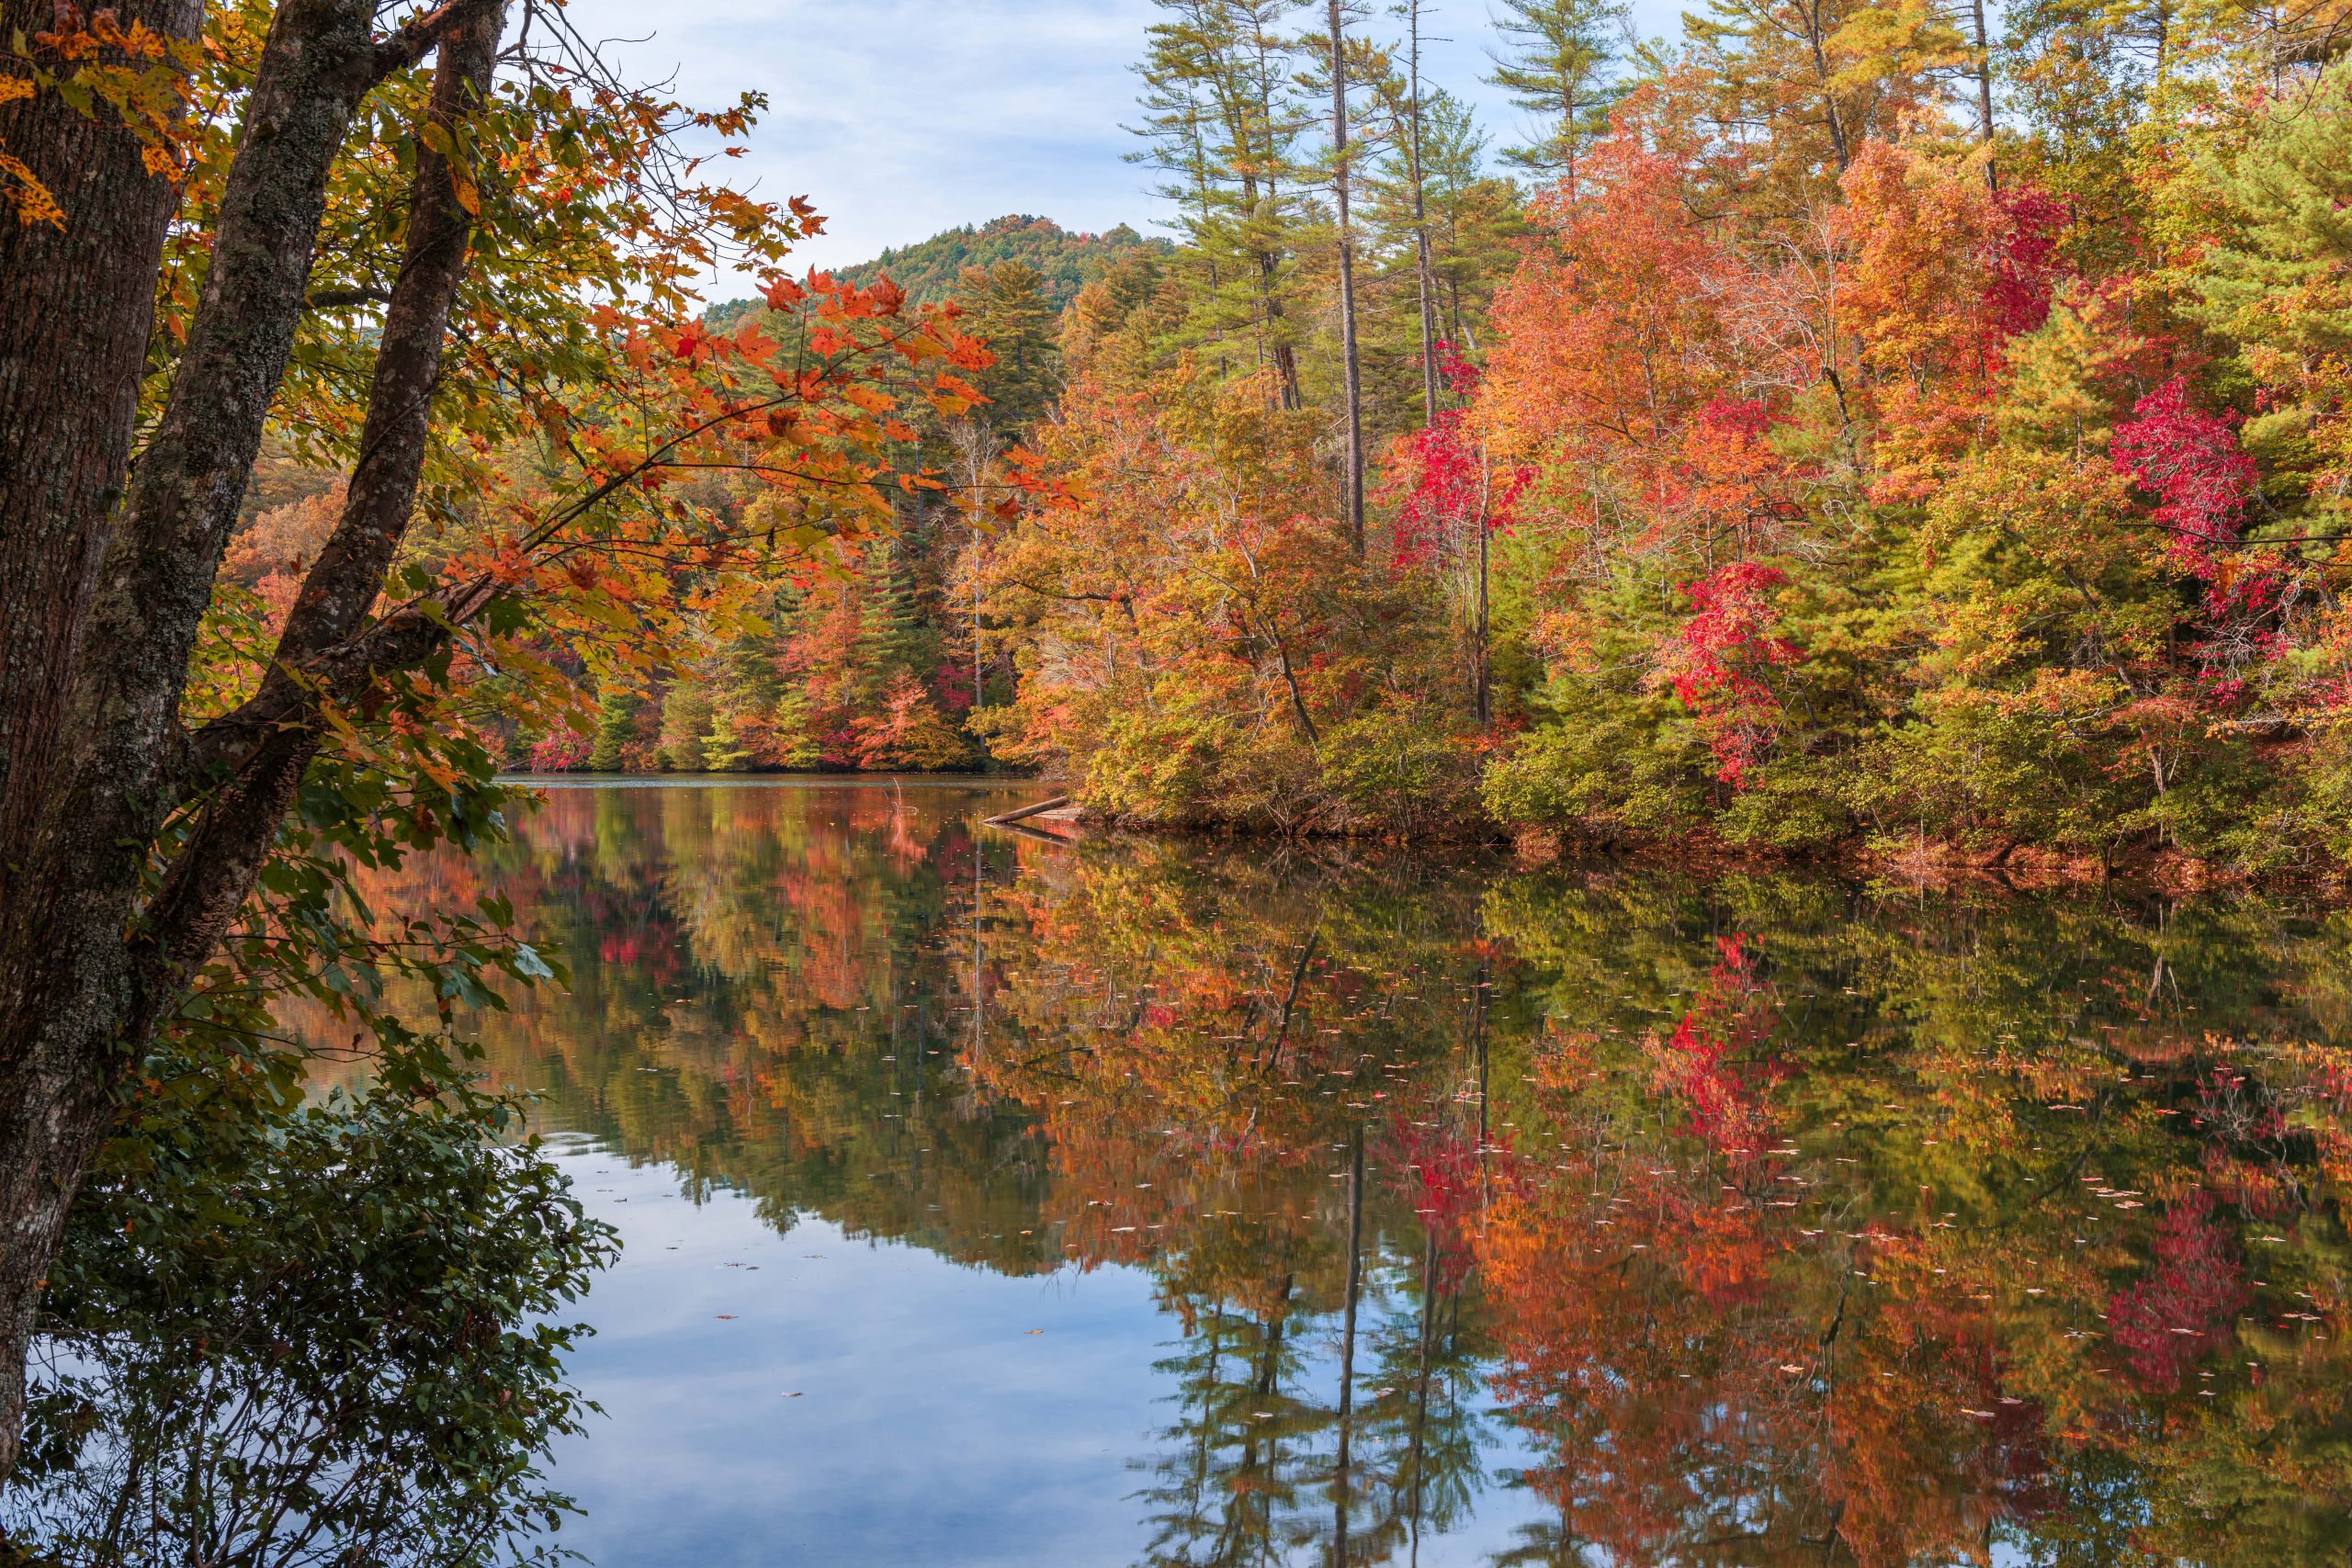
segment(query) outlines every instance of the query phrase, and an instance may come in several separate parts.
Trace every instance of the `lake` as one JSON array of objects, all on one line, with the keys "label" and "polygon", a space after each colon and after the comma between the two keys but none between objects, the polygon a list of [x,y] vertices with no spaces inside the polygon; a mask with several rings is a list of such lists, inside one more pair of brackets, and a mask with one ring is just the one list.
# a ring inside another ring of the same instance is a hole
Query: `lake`
[{"label": "lake", "polygon": [[413,866],[398,894],[420,905],[503,889],[526,936],[572,975],[478,1026],[493,1080],[536,1092],[547,1144],[626,1250],[588,1297],[575,1380],[605,1410],[551,1466],[583,1510],[560,1539],[603,1568],[685,1565],[1853,1563],[2342,1563],[2352,1546],[2352,1420],[2343,1199],[2352,1174],[2352,919],[2247,897],[1860,887],[1792,874],[1706,877],[1625,866],[1521,871],[1493,852],[1098,839],[1068,844],[980,826],[1036,786],[748,780],[561,784],[487,858]]}]

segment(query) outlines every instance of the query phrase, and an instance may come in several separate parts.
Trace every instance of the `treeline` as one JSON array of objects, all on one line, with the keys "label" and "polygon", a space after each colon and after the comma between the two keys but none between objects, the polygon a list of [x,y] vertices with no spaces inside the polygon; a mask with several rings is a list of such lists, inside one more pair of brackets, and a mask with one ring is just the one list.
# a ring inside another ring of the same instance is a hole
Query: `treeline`
[{"label": "treeline", "polygon": [[[513,740],[517,762],[630,769],[1021,767],[1067,781],[1099,813],[1136,823],[1374,834],[1458,832],[1988,859],[2178,856],[2244,870],[2338,864],[2352,849],[2352,689],[2345,540],[2348,95],[2341,7],[2016,6],[1992,34],[1975,13],[1833,0],[1802,10],[1718,0],[1674,43],[1629,44],[1623,15],[1600,0],[1510,0],[1490,41],[1495,74],[1535,134],[1498,151],[1463,100],[1420,71],[1427,5],[1372,15],[1283,0],[1167,0],[1142,47],[1136,148],[1178,212],[1173,246],[1085,240],[1084,280],[1064,308],[1039,265],[1014,256],[961,272],[952,298],[996,356],[970,409],[922,412],[915,454],[939,488],[910,492],[894,534],[822,551],[805,581],[667,668],[602,672],[594,724]],[[1060,231],[1009,220],[933,243],[923,265],[988,241],[1067,249]]]},{"label": "treeline", "polygon": [[1142,822],[1362,833],[1489,828],[1606,840],[1709,838],[1736,846],[2099,861],[2178,852],[2241,869],[2339,863],[2352,850],[2352,690],[2344,518],[2352,81],[2344,6],[2020,4],[1992,35],[1974,7],[1714,0],[1677,42],[1627,49],[1619,14],[1592,0],[1512,0],[1503,13],[1497,77],[1542,128],[1497,171],[1467,111],[1418,71],[1426,6],[1375,17],[1278,0],[1168,0],[1143,56],[1145,145],[1183,215],[1174,254],[1133,259],[1081,291],[1060,325],[1067,386],[1030,444],[1062,491],[986,545],[989,633],[1017,647],[1018,690],[972,720],[1001,758],[1066,777],[1101,812]]}]

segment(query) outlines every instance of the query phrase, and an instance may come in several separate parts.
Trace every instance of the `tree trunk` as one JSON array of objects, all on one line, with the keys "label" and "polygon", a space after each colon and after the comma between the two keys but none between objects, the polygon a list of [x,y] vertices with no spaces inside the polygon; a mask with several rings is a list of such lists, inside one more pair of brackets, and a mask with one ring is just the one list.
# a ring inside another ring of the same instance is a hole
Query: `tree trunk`
[{"label": "tree trunk", "polygon": [[1353,1371],[1357,1341],[1359,1301],[1361,1296],[1363,1163],[1363,1132],[1360,1125],[1351,1130],[1348,1178],[1348,1252],[1345,1277],[1334,1490],[1334,1568],[1345,1568],[1349,1558],[1349,1529],[1352,1490]]},{"label": "tree trunk", "polygon": [[1421,153],[1422,118],[1419,68],[1421,0],[1408,0],[1409,86],[1408,154],[1416,254],[1419,341],[1425,424],[1433,424],[1437,416],[1439,387],[1435,359],[1435,284],[1428,229]]},{"label": "tree trunk", "polygon": [[[18,222],[13,211],[0,217],[0,906],[15,906],[15,869],[23,865],[37,803],[51,782],[69,677],[109,523],[121,494],[134,435],[139,383],[153,322],[155,283],[177,190],[144,169],[140,142],[106,109],[85,117],[48,91],[0,105],[0,144],[22,157],[64,210],[62,225]],[[199,0],[130,0],[115,7],[119,21],[181,39],[194,38],[201,18]],[[0,0],[0,39],[57,27],[51,0]]]},{"label": "tree trunk", "polygon": [[1479,450],[1481,501],[1474,524],[1476,533],[1477,577],[1475,613],[1475,646],[1474,707],[1477,723],[1483,728],[1491,723],[1490,649],[1489,537],[1492,521],[1488,513],[1486,451],[1482,441]]},{"label": "tree trunk", "polygon": [[1350,542],[1357,560],[1364,558],[1365,533],[1361,384],[1352,264],[1352,240],[1350,217],[1350,164],[1344,45],[1340,0],[1326,0],[1329,39],[1335,203],[1337,218],[1345,410],[1345,516]]},{"label": "tree trunk", "polygon": [[[25,1362],[44,1284],[72,1202],[157,1031],[245,897],[291,794],[284,734],[238,760],[148,906],[141,907],[163,825],[197,785],[178,715],[190,653],[298,328],[330,173],[357,105],[376,84],[474,21],[497,33],[492,0],[460,0],[381,40],[372,36],[372,0],[285,0],[273,17],[219,204],[209,267],[162,412],[131,475],[126,468],[172,191],[141,182],[137,143],[95,121],[10,111],[0,130],[36,170],[67,170],[68,228],[53,240],[22,231],[0,238],[0,299],[11,306],[0,348],[0,428],[17,462],[0,457],[0,551],[6,552],[6,687],[0,689],[7,845],[0,893],[0,1480],[12,1469],[22,1430]],[[380,443],[371,404],[368,453],[355,479],[351,512],[304,590],[292,621],[317,637],[355,601],[364,615],[413,497],[415,467]],[[431,385],[394,354],[397,298],[379,362],[378,394],[392,375],[421,429]],[[191,38],[201,18],[194,4],[150,6],[147,25]],[[428,157],[421,159],[414,231],[429,231]],[[48,406],[28,400],[46,376]]]},{"label": "tree trunk", "polygon": [[1977,63],[1976,78],[1981,140],[1986,151],[1985,177],[1989,192],[1998,194],[1997,178],[1992,154],[1995,139],[1992,80],[1993,66],[1983,0],[1972,0],[1973,17]]},{"label": "tree trunk", "polygon": [[1295,410],[1303,405],[1295,345],[1283,339],[1285,314],[1279,294],[1280,254],[1264,248],[1254,253],[1258,273],[1261,310],[1267,333],[1267,356],[1276,370],[1278,405],[1285,410]]},{"label": "tree trunk", "polygon": [[1824,28],[1820,0],[1814,0],[1799,8],[1810,51],[1824,112],[1824,123],[1839,174],[1843,174],[1850,164],[1850,150],[1838,109],[1833,76],[1826,58]]},{"label": "tree trunk", "polygon": [[[89,985],[61,987],[36,957],[87,939],[86,924],[68,929],[59,884],[35,843],[43,802],[67,759],[69,689],[87,624],[96,573],[127,475],[166,228],[179,193],[144,167],[138,140],[105,108],[85,117],[48,92],[0,106],[0,141],[24,160],[64,210],[62,227],[0,217],[0,1480],[13,1469],[23,1416],[24,1368],[35,1310],[75,1190],[110,1119],[109,1077],[94,1061],[126,998],[123,964],[102,964]],[[142,0],[119,8],[119,19],[177,39],[194,38],[201,18],[195,0]],[[28,34],[58,26],[48,0],[4,0],[0,33]]]}]

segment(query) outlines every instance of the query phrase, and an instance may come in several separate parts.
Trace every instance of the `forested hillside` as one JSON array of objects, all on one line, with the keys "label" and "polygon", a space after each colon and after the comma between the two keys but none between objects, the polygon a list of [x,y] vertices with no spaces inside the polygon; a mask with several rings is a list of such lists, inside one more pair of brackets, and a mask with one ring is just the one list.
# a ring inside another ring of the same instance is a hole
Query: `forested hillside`
[{"label": "forested hillside", "polygon": [[[976,267],[985,271],[1011,262],[1036,274],[1036,289],[1056,311],[1068,305],[1085,285],[1095,280],[1131,249],[1166,249],[1165,240],[1148,240],[1124,224],[1102,234],[1069,232],[1048,219],[1010,214],[978,226],[967,225],[903,247],[888,248],[871,261],[839,269],[842,281],[863,288],[886,276],[915,304],[942,303],[956,298],[967,271]],[[757,299],[737,299],[711,306],[703,318],[715,328],[730,329],[761,306]]]},{"label": "forested hillside", "polygon": [[1023,214],[1001,217],[983,224],[948,231],[911,245],[884,250],[874,261],[843,270],[843,277],[863,287],[886,275],[919,304],[954,299],[967,269],[1014,262],[1038,274],[1038,289],[1057,310],[1066,306],[1086,284],[1097,279],[1125,253],[1138,248],[1165,249],[1165,240],[1148,240],[1125,224],[1100,234],[1067,231],[1050,220]]},{"label": "forested hillside", "polygon": [[2172,854],[2237,868],[2339,864],[2352,846],[2344,529],[2347,94],[2334,10],[2015,7],[1998,34],[1919,8],[1838,0],[1799,16],[1747,0],[1716,0],[1679,40],[1629,50],[1620,15],[1598,0],[1510,0],[1493,36],[1494,78],[1538,133],[1505,148],[1419,63],[1425,6],[1370,18],[1272,0],[1170,3],[1139,47],[1136,151],[1177,213],[1172,246],[1011,218],[889,254],[858,277],[948,299],[995,355],[970,409],[917,411],[910,454],[933,478],[904,496],[895,531],[841,545],[752,621],[708,628],[685,664],[606,672],[594,732],[517,737],[516,761],[629,769],[1015,767],[1066,781],[1098,812],[1134,822],[1303,832],[1498,832],[1610,841],[1699,837],[1731,848],[2072,858]]}]

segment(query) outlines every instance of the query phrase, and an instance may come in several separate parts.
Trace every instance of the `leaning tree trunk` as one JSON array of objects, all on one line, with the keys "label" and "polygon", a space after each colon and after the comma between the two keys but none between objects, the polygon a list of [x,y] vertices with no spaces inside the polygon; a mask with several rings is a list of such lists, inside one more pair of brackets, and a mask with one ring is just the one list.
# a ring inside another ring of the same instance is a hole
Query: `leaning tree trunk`
[{"label": "leaning tree trunk", "polygon": [[[266,725],[188,737],[178,719],[190,654],[299,326],[330,174],[361,99],[388,74],[441,49],[435,118],[487,80],[503,11],[500,0],[453,0],[384,39],[373,35],[374,0],[283,0],[256,67],[213,229],[210,264],[163,410],[132,470],[128,465],[164,230],[177,195],[143,169],[137,142],[103,118],[85,121],[44,95],[1,110],[0,136],[39,173],[58,170],[63,229],[0,238],[0,630],[7,679],[0,696],[0,1480],[13,1468],[23,1420],[24,1369],[44,1283],[74,1198],[159,1028],[247,895],[308,750],[297,711]],[[413,503],[416,468],[370,401],[366,516],[345,522],[304,587],[300,654],[351,626],[352,579],[389,558]],[[421,432],[447,305],[417,298],[409,317],[435,335],[432,362],[395,354],[401,310],[389,310],[377,384]],[[428,155],[418,160],[410,261],[422,288],[452,291],[465,243],[461,221],[448,265],[415,267],[419,233],[443,256],[451,242],[433,227],[447,170]],[[209,801],[151,902],[147,894],[164,821],[199,793]],[[186,39],[200,22],[193,0],[153,0],[141,20]],[[12,25],[27,0],[0,0]]]}]

